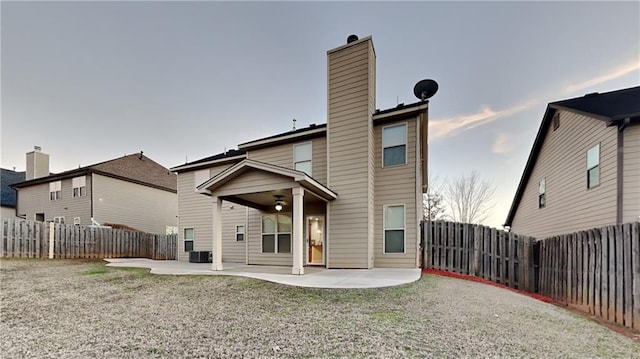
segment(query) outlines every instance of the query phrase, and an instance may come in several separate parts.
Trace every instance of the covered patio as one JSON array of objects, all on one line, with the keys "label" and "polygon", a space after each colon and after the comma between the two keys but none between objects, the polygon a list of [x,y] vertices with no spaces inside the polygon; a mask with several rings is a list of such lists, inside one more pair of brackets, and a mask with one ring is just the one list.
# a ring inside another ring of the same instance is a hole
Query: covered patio
[{"label": "covered patio", "polygon": [[[305,241],[305,215],[314,210],[324,216],[326,212],[326,203],[337,198],[336,193],[303,172],[249,159],[245,159],[213,177],[196,188],[198,192],[211,197],[213,203],[212,224],[213,228],[212,243],[213,259],[210,270],[224,271],[222,247],[222,200],[256,209],[261,213],[263,222],[258,225],[249,226],[247,240],[247,264],[278,264],[291,263],[290,273],[300,275],[305,273],[305,264],[310,261],[305,259],[305,250],[310,247]],[[291,218],[281,222],[276,216],[280,213],[291,213]],[[267,231],[265,223],[275,227]],[[282,231],[274,228],[281,226],[287,228]],[[255,242],[259,236],[261,242],[258,246]],[[324,259],[320,262],[326,266]]]}]

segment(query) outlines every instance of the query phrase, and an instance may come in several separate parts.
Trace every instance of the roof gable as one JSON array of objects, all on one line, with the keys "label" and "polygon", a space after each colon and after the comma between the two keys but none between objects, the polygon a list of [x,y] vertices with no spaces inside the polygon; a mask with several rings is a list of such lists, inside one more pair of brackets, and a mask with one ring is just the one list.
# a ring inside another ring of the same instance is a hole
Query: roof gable
[{"label": "roof gable", "polygon": [[151,185],[155,187],[176,191],[177,189],[177,182],[176,175],[166,168],[140,153],[141,154],[134,154],[94,165],[89,166],[90,170],[100,173],[127,180],[131,180],[138,183]]},{"label": "roof gable", "polygon": [[232,166],[216,175],[196,188],[199,193],[210,195],[214,191],[227,183],[240,176],[248,171],[256,170],[265,172],[271,174],[290,178],[291,181],[297,182],[304,187],[312,191],[317,195],[326,200],[332,200],[337,198],[337,194],[322,184],[303,172],[271,164],[248,159],[246,159],[241,162]]}]

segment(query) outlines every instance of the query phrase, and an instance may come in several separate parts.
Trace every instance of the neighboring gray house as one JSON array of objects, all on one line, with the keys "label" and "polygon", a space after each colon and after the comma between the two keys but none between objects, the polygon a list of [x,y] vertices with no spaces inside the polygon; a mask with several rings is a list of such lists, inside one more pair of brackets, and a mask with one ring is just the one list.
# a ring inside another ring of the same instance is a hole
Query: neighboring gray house
[{"label": "neighboring gray house", "polygon": [[1,192],[0,196],[1,212],[0,218],[16,218],[16,190],[10,186],[13,184],[24,181],[26,177],[26,172],[17,172],[14,170],[0,169],[0,182]]},{"label": "neighboring gray house", "polygon": [[588,94],[583,97],[550,103],[546,110],[505,224],[514,232],[539,238],[613,224],[640,221],[640,86],[611,92]]},{"label": "neighboring gray house", "polygon": [[235,150],[172,168],[178,175],[179,259],[188,260],[190,251],[213,251],[213,270],[222,270],[222,261],[252,264],[291,266],[293,274],[304,274],[304,266],[320,266],[329,268],[420,267],[420,222],[422,215],[422,192],[426,189],[427,153],[427,100],[380,111],[375,108],[376,56],[371,37],[360,39],[351,36],[348,43],[327,52],[328,70],[328,116],[326,124],[315,125],[243,143]]},{"label": "neighboring gray house", "polygon": [[[49,174],[47,156],[37,149],[27,154],[27,180],[13,185],[17,192],[17,213],[19,217],[39,221],[51,221],[68,224],[91,225],[92,219],[101,224],[117,225],[151,233],[162,234],[175,227],[177,222],[176,175],[141,153],[129,155],[108,161],[55,174]],[[46,166],[40,164],[44,162]]]}]

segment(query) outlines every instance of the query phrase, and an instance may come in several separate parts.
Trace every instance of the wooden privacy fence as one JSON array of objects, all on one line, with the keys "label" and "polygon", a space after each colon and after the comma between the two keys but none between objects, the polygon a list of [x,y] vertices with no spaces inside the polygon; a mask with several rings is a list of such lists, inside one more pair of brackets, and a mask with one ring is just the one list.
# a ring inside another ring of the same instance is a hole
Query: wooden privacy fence
[{"label": "wooden privacy fence", "polygon": [[513,288],[530,291],[535,291],[535,271],[532,253],[535,239],[530,237],[517,235],[493,228],[478,225],[441,221],[422,222],[424,250],[423,262],[425,268],[435,269],[472,275],[506,285]]},{"label": "wooden privacy fence", "polygon": [[540,241],[540,293],[588,312],[609,321],[640,330],[640,222],[605,227],[547,238]]},{"label": "wooden privacy fence", "polygon": [[[176,249],[177,235],[160,235],[141,232],[118,230],[106,228],[53,224],[53,258],[87,259],[92,258],[116,258],[137,257],[161,260],[165,259],[176,260]],[[50,251],[51,228],[49,223],[9,219],[4,218],[1,224],[1,229],[0,257],[48,258]]]}]

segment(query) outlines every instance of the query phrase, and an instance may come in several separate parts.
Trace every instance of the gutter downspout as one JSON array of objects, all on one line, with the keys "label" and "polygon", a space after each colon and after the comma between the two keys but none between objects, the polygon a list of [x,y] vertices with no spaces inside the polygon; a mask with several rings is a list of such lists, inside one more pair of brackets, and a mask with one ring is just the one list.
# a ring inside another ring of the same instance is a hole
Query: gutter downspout
[{"label": "gutter downspout", "polygon": [[618,127],[617,138],[617,162],[616,177],[617,181],[616,202],[616,223],[621,224],[623,220],[623,203],[624,199],[623,192],[623,184],[624,180],[623,176],[624,168],[624,130],[627,125],[630,124],[630,118],[626,117],[620,124]]}]

